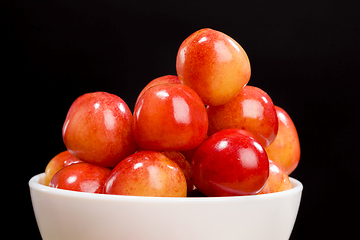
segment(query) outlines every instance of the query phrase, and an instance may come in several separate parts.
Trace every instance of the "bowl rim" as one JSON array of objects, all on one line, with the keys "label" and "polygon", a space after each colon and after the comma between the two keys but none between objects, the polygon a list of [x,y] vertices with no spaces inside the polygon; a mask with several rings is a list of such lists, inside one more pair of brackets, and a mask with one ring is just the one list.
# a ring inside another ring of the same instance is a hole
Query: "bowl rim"
[{"label": "bowl rim", "polygon": [[54,188],[44,185],[39,182],[44,181],[45,173],[41,173],[34,176],[30,179],[28,183],[31,191],[37,191],[51,195],[58,195],[66,197],[82,199],[104,200],[111,201],[139,202],[179,202],[181,203],[188,202],[186,203],[193,202],[199,203],[204,202],[213,202],[236,201],[245,201],[264,200],[280,198],[298,194],[302,192],[303,186],[301,182],[295,178],[289,177],[292,187],[291,189],[285,191],[273,193],[257,195],[241,196],[212,197],[160,197],[138,196],[115,195],[105,194],[100,194],[81,192],[74,191]]}]

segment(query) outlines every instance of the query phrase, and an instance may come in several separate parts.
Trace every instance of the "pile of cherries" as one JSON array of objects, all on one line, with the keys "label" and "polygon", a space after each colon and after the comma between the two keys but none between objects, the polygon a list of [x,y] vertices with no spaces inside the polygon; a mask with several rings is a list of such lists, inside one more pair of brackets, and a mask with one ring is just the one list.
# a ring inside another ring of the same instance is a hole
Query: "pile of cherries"
[{"label": "pile of cherries", "polygon": [[257,87],[247,86],[251,73],[249,59],[243,48],[233,39],[224,33],[210,29],[200,29],[184,40],[179,49],[176,60],[177,76],[169,75],[157,78],[148,83],[138,96],[133,114],[125,102],[118,96],[104,92],[87,93],[77,98],[70,107],[63,126],[62,135],[67,151],[60,153],[49,162],[45,171],[45,184],[55,188],[92,193],[143,196],[178,197],[195,196],[237,196],[270,193],[286,190],[292,188],[288,176],[297,166],[300,158],[300,146],[296,129],[289,115],[282,109],[274,105],[268,94]]}]

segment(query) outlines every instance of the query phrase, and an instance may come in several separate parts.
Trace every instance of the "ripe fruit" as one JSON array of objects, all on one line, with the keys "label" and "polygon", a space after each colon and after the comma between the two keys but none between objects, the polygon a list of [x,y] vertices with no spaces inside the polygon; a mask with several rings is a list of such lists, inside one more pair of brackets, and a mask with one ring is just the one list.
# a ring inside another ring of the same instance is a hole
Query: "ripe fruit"
[{"label": "ripe fruit", "polygon": [[211,135],[218,131],[225,129],[234,128],[243,129],[249,132],[265,147],[269,145],[275,138],[278,131],[278,121],[274,104],[268,94],[259,88],[251,86],[246,86],[235,99],[225,105],[219,106],[208,106],[209,130],[208,134]]},{"label": "ripe fruit", "polygon": [[269,171],[270,169],[268,181],[264,187],[258,194],[262,194],[273,193],[283,191],[290,189],[291,189],[291,183],[289,179],[289,177],[283,168],[276,163],[270,160],[269,161]]},{"label": "ripe fruit", "polygon": [[192,149],[198,146],[204,139],[206,135],[208,127],[208,122],[206,110],[203,103],[198,95],[190,88],[181,84],[161,84],[149,88],[141,97],[135,107],[134,114],[134,118],[133,131],[136,142],[140,149],[158,151],[171,150],[180,151]]},{"label": "ripe fruit", "polygon": [[269,162],[265,150],[257,140],[249,135],[246,131],[238,129],[227,129],[218,132],[212,135],[199,146],[192,159],[192,165],[193,177],[196,187],[207,196],[232,196],[256,194],[264,187],[269,175]]},{"label": "ripe fruit", "polygon": [[111,194],[121,195],[144,196],[171,197],[186,197],[187,193],[187,186],[185,177],[179,166],[173,161],[161,153],[152,151],[140,151],[126,158],[117,165],[112,171],[105,185],[104,193]]},{"label": "ripe fruit", "polygon": [[279,122],[279,128],[278,133],[274,141],[269,146],[265,148],[269,158],[283,167],[288,174],[290,174],[294,171],[298,164],[300,159],[300,145],[298,136],[295,125],[290,117],[285,110],[277,106],[275,106],[276,111]]},{"label": "ripe fruit", "polygon": [[84,192],[93,193],[102,193],[105,182],[109,176],[111,171],[109,168],[98,166],[93,164],[87,163],[81,162],[83,163],[78,163],[67,166],[58,171],[51,180],[49,186],[51,187],[63,189],[68,190]]},{"label": "ripe fruit", "polygon": [[66,117],[63,127],[63,140],[69,152],[77,158],[86,162],[108,167],[113,167],[124,158],[135,152],[137,148],[135,141],[133,137],[132,126],[133,117],[131,112],[126,103],[118,96],[104,92],[86,93],[76,99],[70,108]]},{"label": "ripe fruit", "polygon": [[69,151],[63,151],[51,159],[46,167],[45,172],[45,185],[49,186],[50,181],[55,174],[62,168],[72,164],[82,162],[82,161],[76,158],[69,153]]},{"label": "ripe fruit", "polygon": [[[300,157],[300,145],[295,126],[285,111],[275,106],[269,96],[260,88],[247,86],[251,73],[250,62],[244,49],[233,39],[224,33],[207,28],[195,32],[183,41],[176,56],[176,70],[178,76],[168,75],[153,79],[142,89],[136,101],[133,115],[124,101],[118,96],[104,92],[99,92],[84,94],[74,101],[69,110],[62,129],[63,140],[68,150],[53,158],[46,168],[46,182],[50,182],[49,186],[79,191],[124,195],[173,197],[198,196],[236,196],[261,194],[285,190],[291,188],[288,174],[296,168]],[[79,163],[65,166],[78,161]],[[273,161],[269,160],[268,154]]]},{"label": "ripe fruit", "polygon": [[176,60],[176,68],[178,76],[182,83],[190,87],[196,91],[206,105],[223,105],[230,101],[239,94],[242,89],[249,81],[251,72],[249,59],[244,50],[236,41],[224,33],[210,29],[202,29],[197,31],[184,40],[179,49]]}]

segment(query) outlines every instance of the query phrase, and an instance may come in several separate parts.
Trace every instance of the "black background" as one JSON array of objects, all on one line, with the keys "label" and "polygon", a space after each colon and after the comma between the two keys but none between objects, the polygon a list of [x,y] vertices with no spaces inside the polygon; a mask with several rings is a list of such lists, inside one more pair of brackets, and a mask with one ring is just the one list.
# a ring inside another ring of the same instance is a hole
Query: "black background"
[{"label": "black background", "polygon": [[359,191],[358,173],[360,157],[358,144],[359,128],[359,100],[360,34],[359,1],[304,0],[300,1],[168,1],[72,0],[60,0],[32,1],[1,1],[2,41],[1,50],[3,87],[2,105],[4,122],[3,129],[7,133],[4,153],[10,153],[4,162],[11,179],[7,189],[13,194],[17,193],[22,202],[16,204],[16,220],[11,221],[11,226],[32,229],[27,233],[31,239],[40,239],[31,203],[27,182],[34,175],[43,171],[48,161],[59,152],[65,150],[61,135],[61,129],[68,109],[73,101],[82,94],[95,91],[106,91],[121,96],[133,110],[137,95],[150,80],[163,75],[176,74],[175,61],[178,48],[183,40],[196,30],[207,27],[221,31],[231,36],[241,44],[249,56],[253,73],[249,85],[258,86],[268,93],[275,104],[285,109],[291,116],[298,130],[302,153],[299,166],[292,175],[304,184],[303,196],[298,216],[291,239],[346,239],[357,235],[357,220],[359,209],[356,195]]}]

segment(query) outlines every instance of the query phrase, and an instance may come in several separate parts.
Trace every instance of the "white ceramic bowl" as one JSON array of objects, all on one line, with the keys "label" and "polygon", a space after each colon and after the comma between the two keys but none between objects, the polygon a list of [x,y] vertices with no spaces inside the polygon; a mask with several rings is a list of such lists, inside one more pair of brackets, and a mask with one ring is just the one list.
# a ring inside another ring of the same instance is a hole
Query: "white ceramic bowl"
[{"label": "white ceramic bowl", "polygon": [[303,187],[301,183],[290,177],[293,189],[282,192],[255,196],[227,197],[169,198],[125,196],[84,193],[52,188],[43,185],[45,173],[32,177],[29,183],[33,207],[40,232],[44,240],[160,240],[222,240],[243,239],[276,240],[289,239],[298,211]]}]

